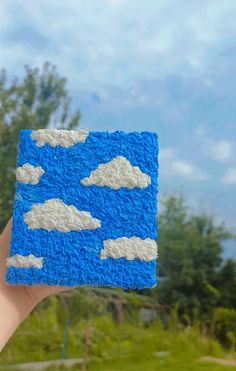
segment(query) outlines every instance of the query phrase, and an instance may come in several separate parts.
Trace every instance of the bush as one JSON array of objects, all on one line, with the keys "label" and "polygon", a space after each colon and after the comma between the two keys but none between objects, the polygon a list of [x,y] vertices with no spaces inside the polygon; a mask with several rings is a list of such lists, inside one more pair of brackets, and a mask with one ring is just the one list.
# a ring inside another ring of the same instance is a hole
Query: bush
[{"label": "bush", "polygon": [[236,348],[236,310],[225,308],[216,308],[213,313],[212,326],[212,332],[214,335],[220,342],[222,344],[226,347],[230,348],[231,350],[235,350]]}]

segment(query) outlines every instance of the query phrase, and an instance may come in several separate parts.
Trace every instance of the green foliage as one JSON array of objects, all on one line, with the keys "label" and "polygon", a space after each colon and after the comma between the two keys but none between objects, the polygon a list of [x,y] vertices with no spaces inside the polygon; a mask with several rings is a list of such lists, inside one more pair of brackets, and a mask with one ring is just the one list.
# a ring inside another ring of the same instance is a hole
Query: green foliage
[{"label": "green foliage", "polygon": [[[72,324],[69,333],[67,358],[81,358],[83,353],[83,339],[85,331],[89,325],[92,329],[92,335],[89,347],[89,356],[91,360],[89,370],[119,370],[118,366],[123,365],[124,371],[140,368],[143,364],[144,370],[164,369],[173,370],[186,369],[190,365],[194,371],[200,369],[199,362],[200,357],[208,355],[218,357],[225,357],[225,352],[213,338],[202,338],[199,325],[183,328],[165,330],[160,321],[156,321],[148,328],[139,322],[133,324],[127,321],[119,326],[113,322],[112,317],[106,314],[102,316],[94,316],[88,321],[82,319]],[[0,359],[1,364],[35,361],[53,359],[59,359],[61,354],[64,332],[64,325],[59,317],[59,313],[62,307],[60,300],[56,297],[52,297],[37,309],[33,313],[21,326],[9,344],[1,354]],[[205,370],[222,370],[217,365],[214,369],[210,367]],[[50,367],[50,371],[59,368]],[[67,369],[63,365],[60,370]],[[73,369],[79,369],[78,365]]]},{"label": "green foliage", "polygon": [[236,351],[236,311],[232,309],[222,308],[216,308],[214,310],[212,322],[212,332],[219,341],[227,347],[232,349],[232,351]]},{"label": "green foliage", "polygon": [[[220,286],[218,282],[222,261],[222,241],[230,236],[223,226],[217,226],[212,218],[206,215],[191,215],[188,210],[182,198],[178,198],[171,196],[164,201],[164,209],[160,216],[159,223],[159,262],[161,282],[159,286],[152,293],[160,303],[166,304],[172,307],[175,303],[179,303],[179,313],[186,316],[187,315],[192,322],[195,317],[208,315],[212,309],[221,299],[221,293]],[[234,280],[236,279],[236,275],[234,275]]]},{"label": "green foliage", "polygon": [[64,309],[62,312],[61,308],[58,313],[58,317],[62,319],[61,320],[64,324],[65,318],[69,319],[71,323],[77,323],[80,319],[87,320],[95,316],[98,316],[105,311],[105,303],[98,298],[91,290],[87,290],[81,287],[80,289],[75,289],[71,292],[67,293],[67,298],[62,300],[62,304]]},{"label": "green foliage", "polygon": [[236,311],[236,261],[231,260],[233,259],[227,259],[222,266],[220,271],[218,272],[216,284],[220,291],[220,297],[218,302],[218,306],[222,306],[230,308],[234,308]]},{"label": "green foliage", "polygon": [[0,72],[0,187],[1,191],[0,198],[0,208],[1,212],[0,223],[0,231],[11,215],[14,195],[15,176],[14,172],[16,164],[17,148],[19,131],[24,128],[35,129],[44,128],[50,125],[56,126],[59,128],[67,128],[72,129],[78,125],[80,117],[79,110],[73,114],[70,113],[70,104],[71,100],[66,85],[66,79],[61,77],[57,72],[56,67],[49,64],[45,63],[41,71],[36,68],[25,67],[25,76],[20,80],[16,78],[9,78],[5,69]]}]

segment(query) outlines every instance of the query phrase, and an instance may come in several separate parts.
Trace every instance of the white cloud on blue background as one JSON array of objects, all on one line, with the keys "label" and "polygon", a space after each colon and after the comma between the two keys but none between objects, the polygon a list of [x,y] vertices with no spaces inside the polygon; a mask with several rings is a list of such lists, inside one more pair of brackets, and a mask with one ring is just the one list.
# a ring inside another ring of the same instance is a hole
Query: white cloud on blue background
[{"label": "white cloud on blue background", "polygon": [[151,184],[151,180],[150,176],[142,172],[138,166],[133,166],[128,159],[123,156],[117,156],[110,161],[105,163],[100,163],[97,168],[90,173],[89,176],[82,179],[81,182],[82,185],[87,186],[96,185],[102,187],[106,186],[116,190],[122,188],[126,188],[130,189],[139,188],[143,189],[149,187],[147,186]]},{"label": "white cloud on blue background", "polygon": [[40,166],[34,166],[29,163],[26,163],[16,169],[16,178],[18,182],[21,182],[27,184],[31,184],[35,185],[39,183],[40,179],[45,172],[45,170]]},{"label": "white cloud on blue background", "polygon": [[101,222],[99,219],[93,218],[90,212],[78,210],[74,205],[68,205],[64,203],[62,199],[53,198],[55,199],[49,199],[42,203],[37,203],[32,206],[31,210],[24,214],[24,220],[30,229],[44,229],[48,231],[59,231],[65,233],[73,231],[90,230],[96,229],[101,227]]}]

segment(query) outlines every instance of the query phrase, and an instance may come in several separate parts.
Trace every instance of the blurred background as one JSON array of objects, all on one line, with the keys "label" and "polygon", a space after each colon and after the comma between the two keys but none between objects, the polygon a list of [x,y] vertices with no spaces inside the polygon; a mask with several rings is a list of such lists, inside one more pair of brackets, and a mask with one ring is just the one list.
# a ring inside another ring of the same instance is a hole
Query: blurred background
[{"label": "blurred background", "polygon": [[98,0],[36,1],[24,0],[6,0],[0,2],[0,134],[0,225],[1,231],[12,213],[18,134],[20,129],[54,127],[75,130],[79,127],[95,131],[110,130],[149,130],[158,133],[160,146],[159,161],[159,286],[151,290],[125,291],[117,289],[84,287],[46,299],[21,326],[0,356],[0,369],[19,369],[19,363],[22,370],[65,370],[70,367],[74,370],[129,370],[225,370],[229,366],[236,369],[236,106],[236,2],[232,0]]}]

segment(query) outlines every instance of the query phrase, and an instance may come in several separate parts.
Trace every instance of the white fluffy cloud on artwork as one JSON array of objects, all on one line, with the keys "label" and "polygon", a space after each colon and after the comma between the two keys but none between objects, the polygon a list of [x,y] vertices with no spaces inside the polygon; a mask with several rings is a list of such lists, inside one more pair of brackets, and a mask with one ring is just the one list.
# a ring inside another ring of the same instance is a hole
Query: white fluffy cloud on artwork
[{"label": "white fluffy cloud on artwork", "polygon": [[86,140],[89,134],[89,132],[85,130],[81,129],[77,131],[69,130],[46,129],[39,129],[41,130],[37,130],[33,131],[31,135],[32,139],[36,140],[36,144],[38,147],[42,147],[46,144],[48,144],[52,147],[60,146],[66,148],[68,148],[78,143],[84,143]]},{"label": "white fluffy cloud on artwork", "polygon": [[45,172],[43,168],[40,166],[34,166],[28,163],[26,163],[22,166],[17,168],[16,171],[16,177],[17,181],[23,183],[27,184],[31,184],[35,185],[38,184],[41,177]]},{"label": "white fluffy cloud on artwork", "polygon": [[99,228],[101,226],[101,222],[99,219],[93,218],[90,212],[78,210],[75,206],[66,204],[60,199],[50,199],[40,204],[38,203],[33,205],[32,209],[28,212],[24,214],[24,220],[27,225],[32,229],[44,229],[50,231],[56,230],[62,232],[79,231],[89,229],[91,230]]},{"label": "white fluffy cloud on artwork", "polygon": [[43,267],[43,257],[37,257],[32,254],[25,256],[18,254],[15,255],[7,258],[7,266],[10,266],[18,268],[27,268],[34,267],[40,269]]},{"label": "white fluffy cloud on artwork", "polygon": [[109,257],[116,259],[124,257],[128,260],[132,260],[137,259],[145,261],[151,261],[157,259],[157,245],[156,241],[149,238],[143,239],[136,237],[130,237],[132,238],[124,237],[120,237],[122,238],[105,240],[104,243],[104,248],[101,252],[100,257],[101,259],[105,259]]},{"label": "white fluffy cloud on artwork", "polygon": [[81,182],[82,185],[87,186],[96,185],[101,187],[106,186],[116,190],[122,188],[122,187],[130,189],[139,188],[146,188],[151,184],[151,180],[150,176],[142,172],[138,166],[133,166],[128,159],[122,156],[118,156],[106,163],[101,163],[95,170],[91,172],[89,176],[82,179]]}]

